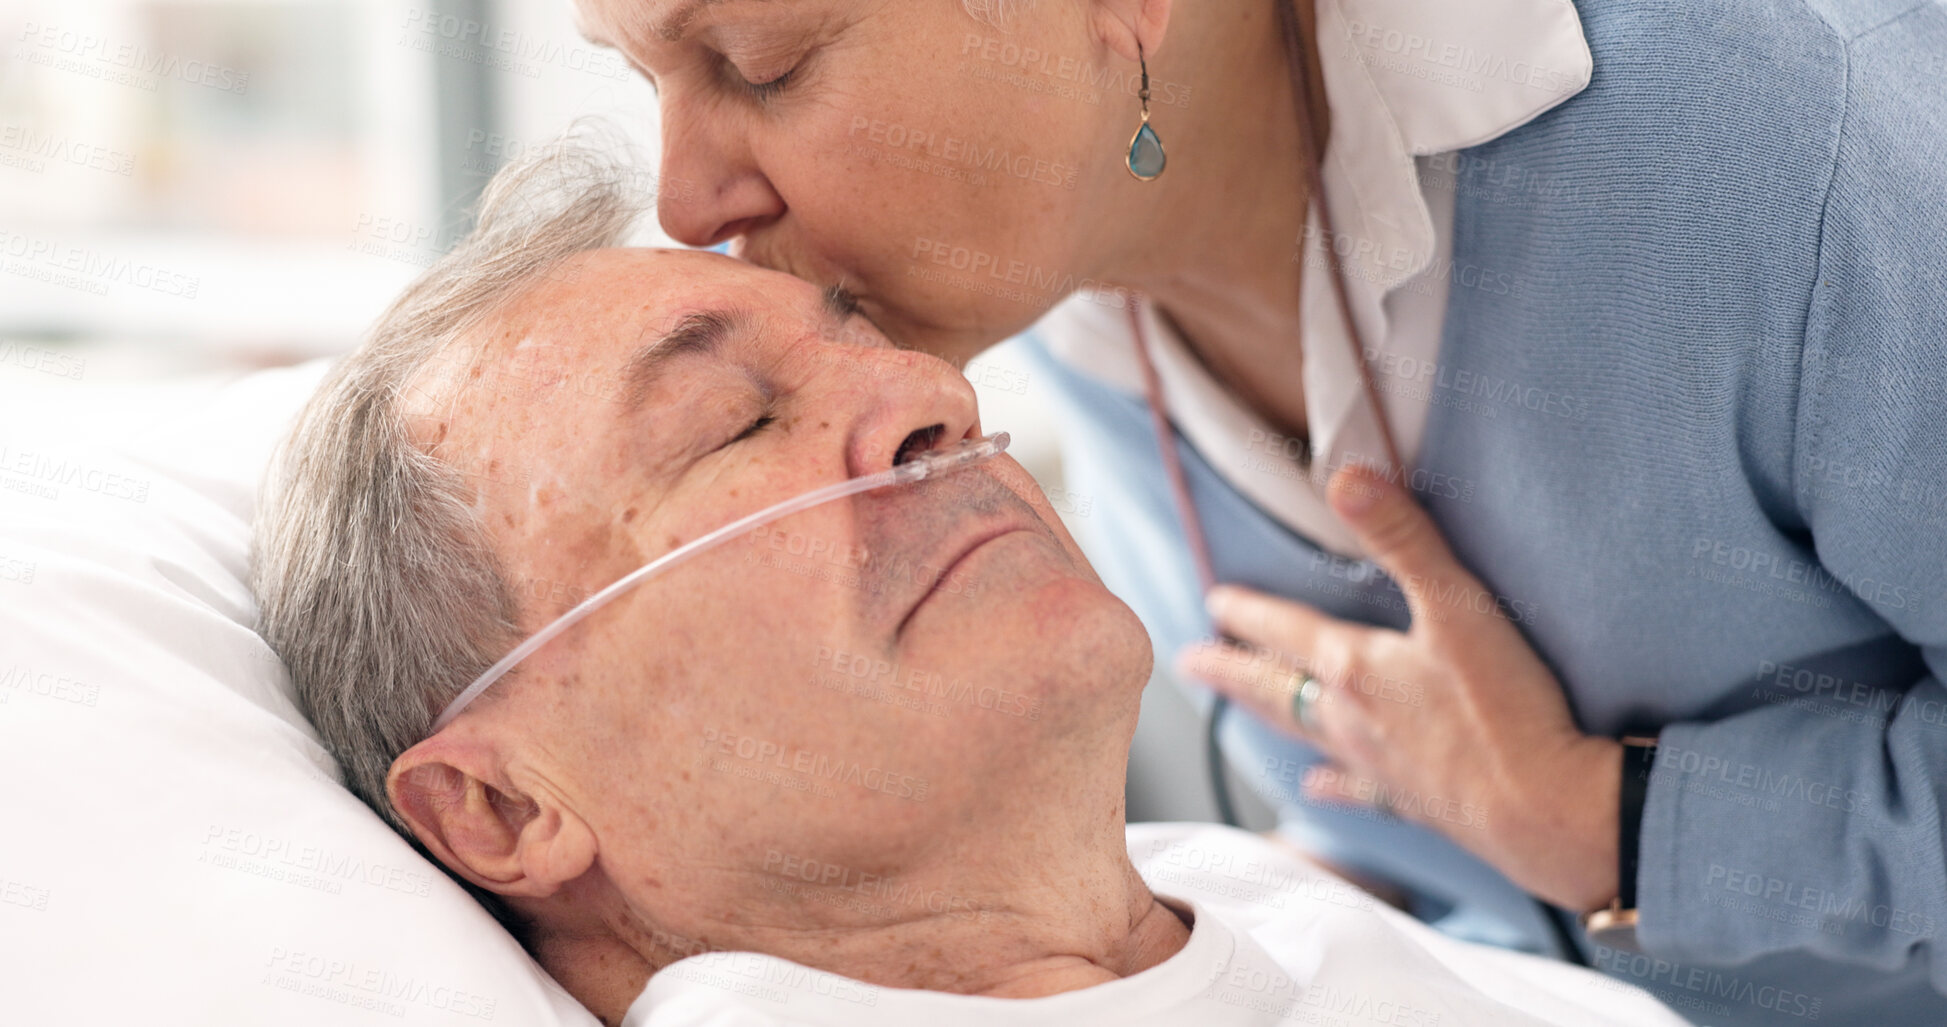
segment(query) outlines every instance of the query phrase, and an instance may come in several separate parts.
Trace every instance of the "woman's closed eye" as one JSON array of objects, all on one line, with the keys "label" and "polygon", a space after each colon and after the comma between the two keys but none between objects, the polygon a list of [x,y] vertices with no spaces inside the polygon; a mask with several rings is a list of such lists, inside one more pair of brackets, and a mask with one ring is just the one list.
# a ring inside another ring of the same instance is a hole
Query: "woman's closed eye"
[{"label": "woman's closed eye", "polygon": [[780,95],[796,70],[790,69],[763,82],[753,82],[739,74],[739,78],[748,93],[761,102],[767,102]]},{"label": "woman's closed eye", "polygon": [[741,53],[733,57],[726,53],[718,58],[722,75],[726,85],[755,99],[761,104],[777,98],[798,75],[803,63],[803,51],[795,48],[788,50],[778,47],[764,47],[768,52]]}]

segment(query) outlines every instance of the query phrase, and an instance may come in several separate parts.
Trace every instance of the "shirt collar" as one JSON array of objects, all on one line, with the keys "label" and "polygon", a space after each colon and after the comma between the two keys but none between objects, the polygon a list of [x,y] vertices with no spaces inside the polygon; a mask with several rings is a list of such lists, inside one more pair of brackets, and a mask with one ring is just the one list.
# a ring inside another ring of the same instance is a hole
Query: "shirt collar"
[{"label": "shirt collar", "polygon": [[[1333,123],[1323,173],[1336,232],[1349,240],[1340,246],[1356,281],[1380,296],[1426,268],[1435,251],[1436,233],[1413,158],[1477,145],[1510,132],[1580,92],[1589,83],[1593,64],[1577,12],[1569,0],[1319,0],[1319,55]],[[1108,348],[1057,333],[1050,341],[1073,365],[1121,388],[1141,379],[1124,331]],[[1061,317],[1076,313],[1099,325],[1102,311],[1086,297],[1075,297],[1056,309]],[[1099,332],[1071,333],[1086,338]]]},{"label": "shirt collar", "polygon": [[[1446,280],[1432,264],[1441,254],[1455,197],[1437,185],[1430,203],[1414,158],[1477,145],[1512,131],[1581,91],[1591,79],[1592,60],[1575,7],[1561,0],[1318,0],[1318,51],[1333,122],[1322,172],[1352,313],[1368,346],[1385,352],[1410,343],[1422,349],[1407,355],[1430,361],[1437,353],[1440,316],[1409,333],[1428,337],[1395,339],[1389,327],[1395,291],[1424,272],[1443,310]],[[1323,504],[1324,480],[1349,455],[1380,460],[1376,417],[1357,387],[1357,371],[1327,274],[1326,239],[1313,226],[1294,256],[1304,261],[1302,344],[1308,427],[1315,457],[1309,476],[1283,456],[1266,424],[1206,372],[1148,303],[1141,312],[1156,348],[1171,421],[1227,482],[1272,515],[1336,554],[1358,555],[1358,542]],[[1103,295],[1083,293],[1055,308],[1040,335],[1054,356],[1085,375],[1125,392],[1141,393],[1141,373],[1126,311],[1108,308]],[[1396,417],[1388,417],[1407,461],[1416,447]]]},{"label": "shirt collar", "polygon": [[1512,131],[1584,89],[1591,79],[1592,60],[1575,6],[1568,0],[1477,0],[1430,4],[1422,0],[1327,0],[1344,18],[1348,46],[1338,55],[1362,66],[1396,124],[1406,150],[1417,157],[1474,146]]},{"label": "shirt collar", "polygon": [[[1319,491],[1352,449],[1369,463],[1383,460],[1377,416],[1355,384],[1359,374],[1330,285],[1331,248],[1345,269],[1351,313],[1368,348],[1386,352],[1393,346],[1387,295],[1430,268],[1442,240],[1413,158],[1476,145],[1511,131],[1587,87],[1593,64],[1576,10],[1568,0],[1319,0],[1318,49],[1333,123],[1322,173],[1334,231],[1328,239],[1312,218],[1301,253],[1306,263],[1303,300],[1305,388],[1313,446],[1312,486]],[[1402,458],[1410,459],[1411,440],[1401,440]]]},{"label": "shirt collar", "polygon": [[902,1027],[913,1024],[959,1027],[1004,1023],[1021,1027],[1067,1027],[1082,1023],[1192,1023],[1180,1013],[1239,964],[1267,979],[1287,974],[1260,946],[1217,915],[1211,907],[1190,897],[1177,898],[1156,890],[1159,901],[1191,915],[1190,936],[1181,950],[1153,967],[1121,979],[1040,998],[1005,999],[873,985],[755,952],[716,952],[688,957],[655,973],[624,1016],[622,1027],[707,1023],[831,1025],[851,1027]]},{"label": "shirt collar", "polygon": [[1381,295],[1426,269],[1435,249],[1435,231],[1412,158],[1475,146],[1510,132],[1583,90],[1591,79],[1592,61],[1577,12],[1570,0],[1319,0],[1318,50],[1332,122],[1323,175],[1342,261]]}]

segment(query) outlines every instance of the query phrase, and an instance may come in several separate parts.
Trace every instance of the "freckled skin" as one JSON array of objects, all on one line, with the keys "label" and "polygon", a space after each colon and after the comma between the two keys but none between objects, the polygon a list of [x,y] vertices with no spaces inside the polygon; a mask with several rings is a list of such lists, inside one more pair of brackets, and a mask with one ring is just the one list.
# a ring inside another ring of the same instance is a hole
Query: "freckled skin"
[{"label": "freckled skin", "polygon": [[[1006,456],[943,479],[879,490],[795,515],[703,555],[605,607],[531,656],[480,702],[394,765],[394,799],[415,765],[454,766],[532,812],[528,830],[497,827],[486,806],[458,801],[401,804],[432,848],[584,948],[542,949],[549,969],[593,1007],[611,985],[584,961],[615,965],[606,939],[653,967],[703,939],[891,982],[898,964],[854,965],[864,957],[839,938],[866,914],[815,897],[761,887],[780,852],[840,867],[873,868],[891,880],[991,897],[1069,893],[1078,873],[1126,881],[1151,901],[1129,866],[1120,828],[1122,769],[1151,649],[1139,620],[1103,587],[1030,478]],[[969,383],[950,365],[898,350],[864,327],[837,334],[821,311],[818,289],[789,277],[708,253],[605,249],[508,303],[483,346],[481,361],[501,360],[522,344],[523,370],[543,385],[517,394],[467,382],[435,382],[413,396],[408,414],[415,426],[447,423],[440,459],[508,471],[478,483],[508,580],[555,582],[566,594],[587,596],[679,543],[808,489],[882,470],[912,433],[938,426],[938,445],[980,434]],[[590,403],[572,383],[577,368],[625,366],[634,347],[692,311],[733,307],[750,321],[715,357],[683,356],[628,417],[615,400]],[[848,675],[856,662],[965,683],[964,697],[937,709],[866,700],[831,682],[873,684]],[[1039,839],[1020,865],[975,878],[970,846],[989,838]],[[526,632],[562,611],[544,602],[520,615]],[[1110,864],[1079,869],[1047,853],[1083,852]],[[922,909],[912,941],[944,945]],[[827,779],[794,768],[818,763],[857,771]],[[956,592],[929,579],[958,559]],[[972,697],[1009,695],[1013,712],[981,707]],[[761,415],[778,422],[730,442]]]},{"label": "freckled skin", "polygon": [[[661,99],[661,177],[660,217],[666,232],[687,245],[711,245],[744,231],[737,252],[748,259],[822,283],[843,282],[860,295],[873,319],[902,342],[961,363],[987,345],[1022,331],[1041,314],[1036,303],[965,287],[977,274],[913,275],[913,270],[950,271],[927,262],[934,250],[979,253],[1043,277],[1097,278],[1155,200],[1157,186],[1134,181],[1122,163],[1138,110],[1133,94],[1089,88],[1093,101],[1033,96],[969,72],[1005,70],[966,48],[971,38],[1026,41],[1044,55],[1120,71],[1124,60],[1104,46],[1096,22],[1108,16],[1071,0],[1018,5],[1007,30],[982,25],[941,0],[826,0],[720,13],[728,30],[719,60],[699,60],[698,45],[661,40],[647,26],[672,5],[644,0],[576,0],[581,24],[655,74]],[[1040,182],[999,171],[971,180],[914,172],[886,133],[902,138],[925,133],[1043,162]],[[758,105],[719,84],[738,73],[774,75],[804,57],[804,71],[773,100]],[[1174,143],[1183,133],[1183,115],[1158,100],[1157,129]],[[764,60],[770,50],[787,60]]]},{"label": "freckled skin", "polygon": [[[928,0],[816,0],[712,5],[686,35],[655,32],[679,0],[574,0],[583,32],[620,52],[658,88],[660,223],[672,239],[692,247],[732,243],[732,254],[821,283],[846,285],[874,321],[901,344],[962,364],[994,343],[1018,334],[1071,293],[1124,288],[1144,293],[1166,313],[1214,376],[1283,433],[1302,435],[1307,423],[1298,330],[1302,271],[1290,258],[1309,216],[1305,164],[1331,127],[1320,78],[1309,89],[1313,146],[1304,145],[1276,0],[1045,0],[1029,3]],[[1136,95],[1144,61],[1152,78],[1151,126],[1169,149],[1170,170],[1152,182],[1137,181],[1125,162],[1141,107]],[[914,165],[921,152],[980,173],[946,175]],[[747,86],[788,72],[780,87],[757,97]],[[1013,166],[963,159],[969,154],[1012,154]]]}]

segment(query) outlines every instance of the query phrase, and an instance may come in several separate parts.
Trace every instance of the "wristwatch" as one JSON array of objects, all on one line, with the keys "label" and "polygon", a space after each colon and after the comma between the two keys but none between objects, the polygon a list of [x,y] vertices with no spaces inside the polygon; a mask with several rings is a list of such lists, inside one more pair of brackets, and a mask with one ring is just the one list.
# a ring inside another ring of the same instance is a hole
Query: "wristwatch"
[{"label": "wristwatch", "polygon": [[1622,767],[1619,796],[1618,839],[1618,893],[1609,906],[1582,916],[1582,926],[1592,942],[1612,948],[1633,948],[1638,921],[1637,894],[1641,823],[1658,742],[1657,737],[1625,736],[1622,740]]}]

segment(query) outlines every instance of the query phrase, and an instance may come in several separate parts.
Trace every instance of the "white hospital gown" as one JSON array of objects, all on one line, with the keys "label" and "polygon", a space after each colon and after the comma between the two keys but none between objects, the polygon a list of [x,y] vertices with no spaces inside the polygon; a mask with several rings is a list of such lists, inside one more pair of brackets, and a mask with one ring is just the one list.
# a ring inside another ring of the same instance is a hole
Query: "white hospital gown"
[{"label": "white hospital gown", "polygon": [[874,986],[756,953],[712,953],[679,961],[655,975],[623,1020],[623,1027],[908,1027],[1081,1027],[1098,1024],[1138,1027],[1269,1027],[1275,1025],[1338,1027],[1529,1027],[1533,1025],[1680,1027],[1686,1022],[1639,989],[1566,964],[1448,939],[1271,841],[1234,829],[1198,824],[1149,824],[1128,828],[1130,857],[1159,898],[1195,915],[1190,940],[1176,955],[1147,971],[1110,983],[1038,999],[999,999]]}]

